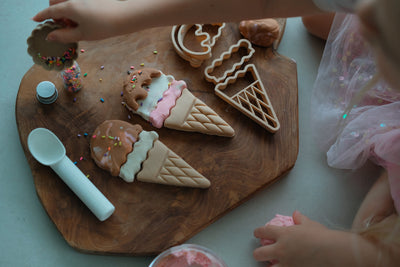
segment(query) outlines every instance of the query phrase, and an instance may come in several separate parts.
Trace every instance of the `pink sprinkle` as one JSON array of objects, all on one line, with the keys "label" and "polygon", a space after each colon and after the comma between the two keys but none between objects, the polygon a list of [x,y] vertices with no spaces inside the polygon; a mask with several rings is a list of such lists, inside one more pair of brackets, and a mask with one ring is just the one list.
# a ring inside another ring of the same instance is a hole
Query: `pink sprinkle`
[{"label": "pink sprinkle", "polygon": [[84,160],[83,159],[83,157],[80,157],[80,161]]},{"label": "pink sprinkle", "polygon": [[83,49],[80,50],[82,54],[83,53],[86,51]]},{"label": "pink sprinkle", "polygon": [[92,138],[96,138],[97,136],[98,135],[93,135]]},{"label": "pink sprinkle", "polygon": [[135,66],[130,66],[130,70],[131,68],[133,71],[134,67]]}]

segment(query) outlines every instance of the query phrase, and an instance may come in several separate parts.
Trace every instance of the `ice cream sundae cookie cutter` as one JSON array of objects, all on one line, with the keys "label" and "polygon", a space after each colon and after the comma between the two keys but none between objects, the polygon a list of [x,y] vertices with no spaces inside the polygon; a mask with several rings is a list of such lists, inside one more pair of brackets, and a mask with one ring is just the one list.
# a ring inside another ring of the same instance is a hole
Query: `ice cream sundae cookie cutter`
[{"label": "ice cream sundae cookie cutter", "polygon": [[60,71],[64,69],[72,66],[75,59],[77,59],[78,55],[77,51],[78,45],[77,43],[70,43],[66,44],[62,43],[54,42],[46,40],[47,35],[51,32],[62,27],[62,26],[51,21],[47,21],[44,23],[40,24],[32,31],[31,36],[27,38],[28,49],[27,51],[30,56],[31,54],[34,63],[43,67],[48,70],[55,70]]},{"label": "ice cream sundae cookie cutter", "polygon": [[[238,70],[234,75],[229,77],[224,82],[216,84],[215,93],[225,101],[244,114],[264,128],[273,134],[280,129],[280,124],[270,100],[257,70],[254,64],[248,64],[242,70]],[[228,96],[224,91],[229,85],[235,83],[240,78],[244,77],[249,71],[252,75],[254,81],[249,85],[238,92],[231,96]]]},{"label": "ice cream sundae cookie cutter", "polygon": [[[174,26],[171,33],[171,38],[176,52],[184,59],[190,62],[192,67],[200,67],[204,60],[211,58],[212,54],[212,49],[219,38],[222,34],[223,28],[225,27],[225,23],[218,23],[210,25],[214,26],[218,26],[217,33],[211,37],[211,36],[204,28],[205,24],[196,24],[192,25],[190,24],[184,25]],[[194,33],[196,39],[198,40],[201,47],[202,51],[194,51],[185,46],[184,41],[185,37],[193,26],[197,27]]]},{"label": "ice cream sundae cookie cutter", "polygon": [[[226,51],[221,54],[219,58],[215,59],[209,66],[205,68],[204,73],[206,80],[215,84],[219,84],[241,67],[245,62],[249,61],[255,52],[255,51],[250,42],[246,39],[240,39],[237,43],[233,45]],[[218,77],[211,75],[215,68],[221,66],[225,60],[231,58],[233,54],[239,51],[238,50],[243,47],[247,49],[247,54],[241,58],[240,62],[235,63],[230,69],[226,70],[222,76]]]}]

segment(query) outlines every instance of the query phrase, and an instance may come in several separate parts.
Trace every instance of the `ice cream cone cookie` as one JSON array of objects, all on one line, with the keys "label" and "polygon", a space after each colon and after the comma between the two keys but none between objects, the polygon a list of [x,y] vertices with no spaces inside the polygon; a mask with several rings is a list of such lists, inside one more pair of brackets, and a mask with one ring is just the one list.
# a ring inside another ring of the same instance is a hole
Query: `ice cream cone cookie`
[{"label": "ice cream cone cookie", "polygon": [[175,107],[171,109],[171,115],[165,120],[164,125],[165,127],[178,130],[193,131],[209,134],[232,137],[235,133],[231,126],[226,123],[218,114],[203,102],[197,98],[188,90],[184,89],[181,96],[177,101]]},{"label": "ice cream cone cookie", "polygon": [[178,130],[197,132],[213,135],[226,136],[230,137],[234,136],[234,131],[231,126],[227,123],[214,111],[203,102],[190,93],[185,82],[181,80],[179,81],[175,80],[173,76],[164,74],[160,71],[149,68],[145,68],[134,72],[132,72],[124,86],[123,95],[123,103],[131,112],[139,115],[146,120],[151,122],[152,125],[157,128],[165,127]]},{"label": "ice cream cone cookie", "polygon": [[158,140],[156,140],[153,147],[148,153],[148,158],[143,163],[142,170],[138,173],[137,178],[140,181],[179,186],[191,187],[208,188],[210,185],[210,181],[199,173],[180,157]]},{"label": "ice cream cone cookie", "polygon": [[210,184],[209,180],[204,177],[171,150],[158,140],[158,134],[153,131],[144,131],[140,125],[133,125],[127,122],[116,120],[107,120],[98,126],[94,132],[90,144],[92,157],[97,165],[101,168],[110,172],[112,176],[118,176],[127,182],[133,182],[135,177],[140,181],[168,185],[203,188],[208,188]]}]

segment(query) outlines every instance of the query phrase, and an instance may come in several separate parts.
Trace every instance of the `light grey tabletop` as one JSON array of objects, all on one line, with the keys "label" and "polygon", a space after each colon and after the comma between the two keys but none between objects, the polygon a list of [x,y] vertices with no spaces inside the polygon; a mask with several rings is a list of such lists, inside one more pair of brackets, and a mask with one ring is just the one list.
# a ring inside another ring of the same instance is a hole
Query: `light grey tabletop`
[{"label": "light grey tabletop", "polygon": [[[278,52],[297,61],[298,72],[299,108],[299,136],[300,144],[298,157],[295,167],[284,177],[211,225],[186,242],[205,246],[214,251],[231,267],[266,266],[253,260],[252,253],[259,243],[253,236],[253,230],[257,227],[263,225],[277,213],[289,215],[296,209],[313,219],[333,228],[348,228],[359,205],[378,173],[378,168],[370,164],[358,171],[346,171],[333,169],[327,166],[325,156],[313,143],[309,125],[309,106],[312,87],[323,50],[323,42],[307,34],[299,18],[288,19],[286,30]],[[142,266],[147,267],[153,257],[129,257],[90,255],[76,251],[67,244],[47,215],[36,194],[31,172],[20,143],[15,116],[15,103],[20,81],[33,62],[27,53],[26,39],[37,24],[29,19],[48,4],[48,0],[1,0],[0,5],[0,77],[1,84],[0,111],[0,207],[1,211],[0,224],[0,266],[38,266],[42,267],[53,266]]]}]

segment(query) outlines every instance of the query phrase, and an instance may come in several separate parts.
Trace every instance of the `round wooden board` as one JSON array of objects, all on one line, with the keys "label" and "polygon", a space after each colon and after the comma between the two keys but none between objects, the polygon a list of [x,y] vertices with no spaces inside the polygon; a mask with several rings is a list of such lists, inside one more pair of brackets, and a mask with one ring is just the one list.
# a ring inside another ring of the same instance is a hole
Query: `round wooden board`
[{"label": "round wooden board", "polygon": [[[281,128],[276,134],[271,134],[216,96],[213,91],[214,85],[205,81],[203,71],[210,62],[206,62],[198,69],[193,68],[175,53],[170,37],[171,27],[153,29],[96,42],[82,42],[79,49],[86,50],[77,58],[82,71],[88,75],[83,78],[83,90],[74,94],[64,91],[61,77],[58,72],[49,72],[35,65],[26,73],[21,82],[16,102],[16,117],[21,142],[32,171],[38,196],[49,216],[67,242],[73,247],[84,252],[104,254],[149,255],[157,254],[169,247],[182,243],[283,175],[294,166],[298,152],[298,98],[296,64],[291,60],[278,54],[272,49],[256,47],[256,52],[250,62],[256,65],[281,124]],[[194,189],[135,182],[127,183],[97,167],[90,157],[89,143],[92,131],[106,119],[118,119],[141,124],[145,130],[155,130],[160,135],[160,140],[211,181],[210,189]],[[131,66],[139,68],[142,62],[147,67],[159,68],[163,73],[172,75],[178,80],[184,80],[193,94],[209,105],[235,129],[236,135],[230,138],[178,131],[165,128],[157,130],[141,118],[130,114],[121,103],[122,84]],[[43,166],[33,159],[27,148],[27,137],[30,131],[38,127],[44,127],[54,132],[65,145],[68,157],[73,161],[77,161],[77,165],[116,207],[115,213],[106,221],[100,222],[49,167]],[[51,105],[40,104],[35,97],[36,84],[45,80],[52,81],[59,90],[59,98]],[[228,24],[213,51],[213,59],[241,38],[236,24]]]}]

